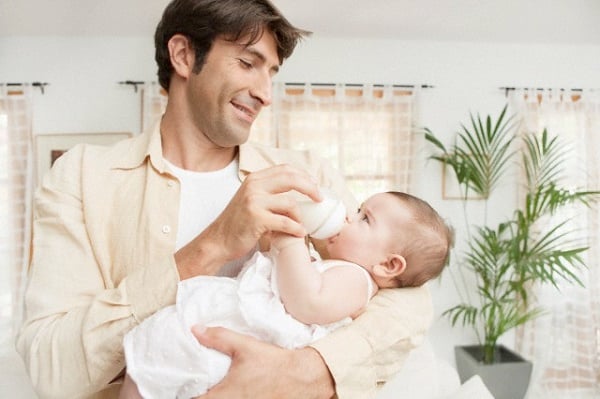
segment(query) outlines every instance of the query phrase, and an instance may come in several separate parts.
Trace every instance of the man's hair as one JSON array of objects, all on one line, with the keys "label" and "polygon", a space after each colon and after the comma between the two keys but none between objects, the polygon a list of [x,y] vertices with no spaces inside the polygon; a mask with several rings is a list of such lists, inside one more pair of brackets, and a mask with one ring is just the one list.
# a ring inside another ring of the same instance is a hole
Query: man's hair
[{"label": "man's hair", "polygon": [[411,219],[408,226],[399,226],[403,231],[399,252],[407,261],[407,270],[395,278],[399,287],[419,286],[441,274],[444,267],[449,261],[450,253],[454,243],[454,231],[444,220],[426,201],[406,193],[391,191],[390,193],[407,205],[411,213]]},{"label": "man's hair", "polygon": [[199,73],[216,38],[221,36],[234,42],[243,38],[247,41],[246,45],[251,45],[259,41],[265,29],[269,30],[273,35],[277,44],[277,52],[281,63],[291,55],[299,40],[309,32],[293,26],[269,0],[173,0],[165,9],[155,33],[155,57],[158,67],[158,80],[162,87],[168,91],[173,70],[169,55],[168,42],[176,34],[182,34],[189,39],[195,53],[194,73]]}]

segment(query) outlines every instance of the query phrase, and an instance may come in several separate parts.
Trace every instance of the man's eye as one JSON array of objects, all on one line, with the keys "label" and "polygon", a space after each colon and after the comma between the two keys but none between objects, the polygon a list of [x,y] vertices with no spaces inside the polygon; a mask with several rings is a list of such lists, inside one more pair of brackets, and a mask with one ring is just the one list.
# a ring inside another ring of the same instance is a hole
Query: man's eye
[{"label": "man's eye", "polygon": [[248,69],[252,68],[252,64],[249,62],[243,59],[239,59],[239,61],[242,67],[246,69]]}]

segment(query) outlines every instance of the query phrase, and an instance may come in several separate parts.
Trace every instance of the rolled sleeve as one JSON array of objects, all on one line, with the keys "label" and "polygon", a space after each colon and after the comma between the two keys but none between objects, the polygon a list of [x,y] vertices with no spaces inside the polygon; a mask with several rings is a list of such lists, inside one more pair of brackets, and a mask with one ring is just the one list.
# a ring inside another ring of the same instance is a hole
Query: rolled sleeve
[{"label": "rolled sleeve", "polygon": [[[152,314],[157,310],[174,303],[176,294],[176,288],[179,281],[174,257],[170,256],[163,259],[159,262],[149,264],[148,266],[133,273],[126,278],[126,286],[128,295],[132,308],[132,313],[138,323]],[[151,291],[147,287],[152,287]]]}]

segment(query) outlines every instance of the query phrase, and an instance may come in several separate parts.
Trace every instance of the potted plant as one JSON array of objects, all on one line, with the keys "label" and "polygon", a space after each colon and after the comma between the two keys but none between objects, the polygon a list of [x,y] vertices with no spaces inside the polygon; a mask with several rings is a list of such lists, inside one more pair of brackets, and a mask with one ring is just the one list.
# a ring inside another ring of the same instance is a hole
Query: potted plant
[{"label": "potted plant", "polygon": [[[478,345],[456,348],[457,366],[462,381],[478,373],[496,398],[522,398],[526,392],[532,365],[497,342],[508,331],[542,315],[543,309],[530,305],[529,288],[535,284],[551,284],[557,288],[560,281],[582,284],[574,270],[585,266],[581,255],[587,248],[578,244],[572,235],[573,231],[559,212],[568,205],[587,206],[600,192],[571,190],[561,183],[564,176],[562,165],[566,151],[556,137],[551,137],[545,129],[541,134],[530,133],[517,137],[514,117],[508,117],[506,105],[496,119],[471,115],[470,124],[457,133],[455,144],[447,148],[429,129],[425,129],[425,139],[435,146],[437,153],[430,157],[451,170],[460,188],[466,219],[465,252],[458,255],[456,262],[460,272],[473,273],[476,287],[470,289],[472,296],[442,313],[448,317],[452,326],[459,324],[471,328],[479,340]],[[525,179],[522,197],[508,219],[494,225],[486,223],[470,225],[466,204],[473,193],[485,201],[487,215],[487,202],[513,164],[517,157]],[[519,365],[515,376],[510,375],[502,362],[508,360]],[[502,368],[498,381],[494,382],[494,366]],[[463,360],[469,364],[470,371],[461,371]],[[519,379],[523,380],[524,387],[516,387]],[[462,291],[470,287],[459,287]]]}]

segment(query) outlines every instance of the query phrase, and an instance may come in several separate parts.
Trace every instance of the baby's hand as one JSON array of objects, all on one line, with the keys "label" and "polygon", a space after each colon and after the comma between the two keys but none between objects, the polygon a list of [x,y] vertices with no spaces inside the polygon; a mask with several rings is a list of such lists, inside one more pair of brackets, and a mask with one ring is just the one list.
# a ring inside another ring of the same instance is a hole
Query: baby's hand
[{"label": "baby's hand", "polygon": [[298,237],[283,233],[279,232],[271,232],[271,247],[279,251],[283,250],[282,249],[291,245],[302,245],[306,246],[306,241],[305,237]]}]

